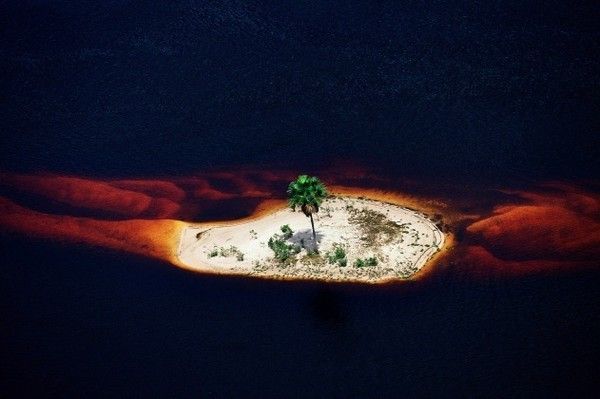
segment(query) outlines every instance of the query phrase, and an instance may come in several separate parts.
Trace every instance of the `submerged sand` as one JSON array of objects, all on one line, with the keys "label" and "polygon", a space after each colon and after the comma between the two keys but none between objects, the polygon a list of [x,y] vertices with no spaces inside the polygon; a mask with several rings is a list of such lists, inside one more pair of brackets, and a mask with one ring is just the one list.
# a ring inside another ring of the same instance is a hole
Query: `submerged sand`
[{"label": "submerged sand", "polygon": [[[313,241],[310,220],[302,212],[282,209],[257,219],[222,225],[191,225],[183,229],[177,254],[180,262],[192,270],[221,274],[232,274],[284,279],[312,279],[334,281],[380,282],[411,277],[424,266],[430,258],[444,246],[445,236],[439,228],[422,213],[396,205],[368,199],[348,197],[332,197],[323,202],[319,213],[313,215],[317,233],[317,243]],[[294,233],[283,241],[288,245],[295,246],[299,252],[283,262],[274,258],[274,253],[267,243],[271,237],[284,235],[280,229],[284,225],[288,225]],[[330,261],[336,247],[344,248],[346,262]],[[357,265],[358,258],[364,261],[370,258],[376,259],[377,265]]]}]

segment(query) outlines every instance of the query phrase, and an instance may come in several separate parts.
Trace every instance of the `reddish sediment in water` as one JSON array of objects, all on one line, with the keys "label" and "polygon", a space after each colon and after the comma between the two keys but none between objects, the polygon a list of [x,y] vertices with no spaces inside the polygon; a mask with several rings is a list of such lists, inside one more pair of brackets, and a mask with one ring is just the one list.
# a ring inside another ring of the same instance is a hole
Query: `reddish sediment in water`
[{"label": "reddish sediment in water", "polygon": [[[214,171],[187,177],[151,179],[101,179],[51,174],[30,175],[5,173],[1,175],[0,226],[5,230],[33,236],[94,245],[156,258],[182,267],[175,255],[181,230],[189,223],[227,224],[232,210],[236,220],[256,218],[285,206],[285,188],[296,173],[289,171],[263,171],[250,168],[242,168],[235,171]],[[433,274],[444,265],[452,265],[452,270],[475,276],[503,276],[598,267],[600,256],[600,195],[580,186],[556,182],[540,184],[532,188],[515,190],[480,187],[474,188],[443,186],[432,188],[421,183],[378,176],[356,167],[345,166],[344,170],[324,170],[318,173],[334,194],[363,197],[407,207],[426,214],[445,230],[447,241],[444,249],[412,278],[419,279]]]}]

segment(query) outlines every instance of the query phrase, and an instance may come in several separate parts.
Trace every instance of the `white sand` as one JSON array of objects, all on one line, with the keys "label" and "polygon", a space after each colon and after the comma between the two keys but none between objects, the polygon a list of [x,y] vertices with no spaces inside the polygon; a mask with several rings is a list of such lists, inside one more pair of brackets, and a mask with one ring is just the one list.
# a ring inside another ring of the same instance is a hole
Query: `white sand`
[{"label": "white sand", "polygon": [[[336,197],[326,200],[314,218],[319,251],[319,255],[307,256],[307,248],[313,247],[310,219],[301,212],[284,209],[254,220],[220,226],[209,227],[205,225],[187,227],[183,231],[178,250],[179,260],[191,269],[215,273],[251,275],[276,278],[377,282],[407,278],[423,267],[426,263],[444,244],[444,234],[422,214],[399,206],[372,200],[347,197]],[[350,221],[347,206],[351,206],[358,210],[367,209],[381,213],[390,220],[402,226],[398,234],[389,239],[384,234],[378,246],[360,239],[364,232],[358,224]],[[280,227],[286,224],[290,226],[295,234],[286,242],[299,245],[302,239],[306,246],[294,258],[298,260],[284,265],[274,259],[274,254],[266,242],[275,234],[281,234]],[[327,253],[333,251],[334,243],[345,247],[348,266],[343,267],[338,264],[330,264],[326,260]],[[243,253],[243,260],[238,260],[236,254],[210,256],[211,252],[232,247]],[[376,266],[355,267],[354,262],[359,258],[375,257],[379,261]]]}]

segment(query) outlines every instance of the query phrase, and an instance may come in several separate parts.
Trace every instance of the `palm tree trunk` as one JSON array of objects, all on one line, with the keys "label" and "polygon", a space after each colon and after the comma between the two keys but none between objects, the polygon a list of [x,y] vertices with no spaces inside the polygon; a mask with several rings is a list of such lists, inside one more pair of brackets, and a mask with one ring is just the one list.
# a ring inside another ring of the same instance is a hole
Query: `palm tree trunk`
[{"label": "palm tree trunk", "polygon": [[313,233],[313,239],[316,244],[316,234],[314,224],[312,213],[310,215],[311,224]]}]

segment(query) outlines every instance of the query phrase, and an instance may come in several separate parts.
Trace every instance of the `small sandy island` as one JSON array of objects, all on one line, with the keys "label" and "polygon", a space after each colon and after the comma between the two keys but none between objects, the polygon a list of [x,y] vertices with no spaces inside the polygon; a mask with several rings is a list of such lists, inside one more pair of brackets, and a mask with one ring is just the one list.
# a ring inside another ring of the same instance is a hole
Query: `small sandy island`
[{"label": "small sandy island", "polygon": [[191,225],[183,230],[178,249],[178,259],[190,269],[220,274],[233,274],[282,279],[313,279],[317,280],[365,282],[375,283],[408,278],[421,269],[434,254],[442,248],[445,238],[441,230],[422,213],[392,204],[363,198],[333,196],[324,201],[319,212],[314,214],[317,242],[313,241],[310,220],[302,212],[282,209],[257,219],[218,225]]}]

